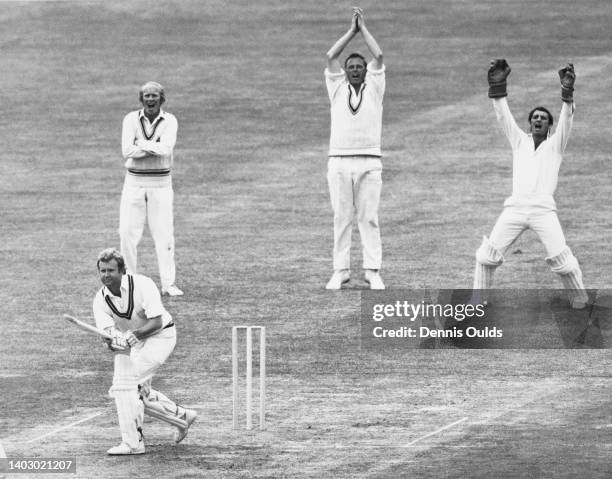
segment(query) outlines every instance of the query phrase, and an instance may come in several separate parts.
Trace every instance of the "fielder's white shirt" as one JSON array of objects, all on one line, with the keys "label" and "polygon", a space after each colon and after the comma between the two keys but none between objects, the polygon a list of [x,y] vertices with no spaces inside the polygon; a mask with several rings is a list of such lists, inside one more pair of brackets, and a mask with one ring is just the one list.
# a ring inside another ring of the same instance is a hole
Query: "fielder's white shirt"
[{"label": "fielder's white shirt", "polygon": [[148,277],[137,274],[124,274],[121,283],[121,296],[116,296],[104,285],[94,297],[93,306],[93,312],[97,328],[104,329],[113,326],[122,331],[135,330],[143,326],[147,320],[158,316],[162,316],[162,328],[173,322],[172,317],[163,306],[160,294],[154,282]]},{"label": "fielder's white shirt", "polygon": [[326,67],[325,72],[326,85],[330,102],[331,120],[329,156],[354,156],[358,155],[381,156],[382,117],[383,111],[383,99],[385,91],[385,65],[379,70],[373,69],[373,62],[369,62],[364,82],[359,91],[355,91],[348,81],[344,70],[338,73],[331,73]]},{"label": "fielder's white shirt", "polygon": [[556,210],[556,206],[553,196],[557,187],[559,170],[573,123],[574,104],[563,103],[555,132],[545,140],[535,149],[535,144],[531,134],[525,133],[517,124],[508,106],[507,99],[503,98],[493,99],[493,103],[497,118],[512,148],[513,154],[513,188],[512,195],[505,201],[504,206],[510,206],[523,205],[527,206],[540,205]]},{"label": "fielder's white shirt", "polygon": [[[171,186],[171,179],[170,174],[173,163],[173,150],[177,140],[178,123],[174,115],[162,110],[152,123],[144,114],[144,109],[129,112],[124,118],[122,126],[122,153],[125,160],[125,166],[127,170],[126,179],[126,184],[137,186]],[[141,148],[152,151],[156,154],[151,154]]]}]

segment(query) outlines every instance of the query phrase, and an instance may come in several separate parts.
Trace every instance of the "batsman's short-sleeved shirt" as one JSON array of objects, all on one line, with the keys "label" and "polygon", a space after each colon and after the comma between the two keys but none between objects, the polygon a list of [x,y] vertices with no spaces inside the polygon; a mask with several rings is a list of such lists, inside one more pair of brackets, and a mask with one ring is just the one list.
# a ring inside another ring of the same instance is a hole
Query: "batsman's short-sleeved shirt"
[{"label": "batsman's short-sleeved shirt", "polygon": [[113,326],[122,331],[135,330],[143,326],[147,320],[158,316],[162,316],[162,330],[158,334],[174,324],[172,317],[163,306],[160,294],[154,282],[148,277],[137,274],[126,274],[122,276],[121,289],[121,296],[116,296],[104,285],[94,297],[93,306],[93,312],[97,328],[104,329]]},{"label": "batsman's short-sleeved shirt", "polygon": [[382,156],[381,151],[383,100],[385,89],[385,66],[378,70],[373,69],[373,63],[369,62],[365,79],[359,91],[355,91],[348,81],[344,70],[338,73],[331,73],[326,67],[325,78],[330,104],[331,120],[329,156]]}]

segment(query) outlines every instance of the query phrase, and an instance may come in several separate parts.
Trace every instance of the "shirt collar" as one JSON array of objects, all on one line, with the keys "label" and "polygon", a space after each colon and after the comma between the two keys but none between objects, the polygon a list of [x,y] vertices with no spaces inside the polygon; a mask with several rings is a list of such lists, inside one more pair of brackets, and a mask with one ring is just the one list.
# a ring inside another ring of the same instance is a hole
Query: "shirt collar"
[{"label": "shirt collar", "polygon": [[[129,290],[128,275],[124,274],[122,277],[120,288],[121,289],[122,297],[125,297],[124,293],[125,291],[126,295]],[[103,286],[103,295],[106,296],[111,296],[115,297],[115,295],[105,286]]]},{"label": "shirt collar", "polygon": [[[159,119],[165,119],[165,115],[166,113],[162,110],[164,109],[160,109],[160,111],[157,117],[155,118],[153,122],[151,122],[152,124],[156,122]],[[139,109],[138,115],[140,119],[146,119],[148,122],[148,118],[144,115],[144,108],[140,110]]]},{"label": "shirt collar", "polygon": [[[547,135],[544,141],[548,140],[552,135],[551,129],[549,129],[547,133]],[[533,134],[531,133],[527,133],[528,137],[532,139],[533,141]]]},{"label": "shirt collar", "polygon": [[359,90],[356,90],[351,83],[347,81],[348,86],[351,91],[354,92],[355,95],[360,95],[361,93],[364,89],[366,85],[366,84],[365,80],[360,86]]}]

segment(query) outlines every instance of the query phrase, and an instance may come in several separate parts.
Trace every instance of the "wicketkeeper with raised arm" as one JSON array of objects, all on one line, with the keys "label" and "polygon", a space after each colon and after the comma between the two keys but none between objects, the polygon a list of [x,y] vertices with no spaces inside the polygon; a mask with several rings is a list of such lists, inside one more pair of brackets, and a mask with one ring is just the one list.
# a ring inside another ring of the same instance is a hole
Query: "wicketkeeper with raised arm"
[{"label": "wicketkeeper with raised arm", "polygon": [[[378,218],[378,210],[382,185],[381,139],[382,127],[383,98],[385,90],[385,69],[382,50],[367,28],[361,8],[354,7],[350,29],[327,51],[327,67],[325,71],[325,79],[331,106],[331,128],[327,177],[334,216],[333,274],[325,288],[335,290],[340,289],[342,284],[350,280],[350,258],[352,222],[356,214],[363,250],[363,266],[365,279],[372,289],[385,289],[379,273],[382,262],[382,249]],[[373,59],[369,64],[361,54],[353,53],[346,58],[343,69],[338,58],[346,46],[360,31]]]},{"label": "wicketkeeper with raised arm", "polygon": [[513,193],[505,202],[503,211],[497,220],[489,237],[485,237],[476,254],[476,265],[473,288],[479,290],[492,288],[494,270],[502,264],[505,252],[525,230],[530,229],[536,233],[546,249],[546,261],[552,270],[559,275],[564,287],[568,292],[572,308],[582,309],[588,300],[582,279],[582,273],[578,262],[566,242],[556,211],[556,205],[553,195],[556,189],[560,167],[572,126],[575,107],[573,100],[575,77],[574,67],[571,63],[559,70],[562,106],[556,131],[552,135],[553,117],[547,108],[538,105],[528,115],[530,134],[526,133],[519,128],[509,108],[507,100],[507,78],[512,70],[505,59],[498,59],[491,62],[488,72],[489,96],[492,100],[497,118],[511,146],[513,154]]},{"label": "wicketkeeper with raised arm", "polygon": [[97,263],[98,273],[103,286],[94,297],[93,310],[96,326],[110,334],[114,339],[107,342],[110,350],[114,352],[114,372],[112,386],[108,392],[115,400],[122,440],[120,444],[108,450],[109,455],[143,454],[145,450],[142,428],[144,413],[175,426],[174,442],[178,443],[183,440],[196,417],[196,412],[178,405],[151,387],[152,376],[168,358],[174,349],[176,342],[176,329],[172,317],[162,305],[159,290],[150,278],[136,274],[127,274],[123,256],[116,249],[108,248],[99,253]]}]

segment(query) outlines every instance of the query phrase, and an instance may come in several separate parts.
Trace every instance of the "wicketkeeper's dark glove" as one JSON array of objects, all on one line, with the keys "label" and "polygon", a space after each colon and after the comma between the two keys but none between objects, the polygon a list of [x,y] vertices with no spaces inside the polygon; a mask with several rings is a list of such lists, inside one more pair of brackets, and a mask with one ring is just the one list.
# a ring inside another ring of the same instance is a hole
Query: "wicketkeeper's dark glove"
[{"label": "wicketkeeper's dark glove", "polygon": [[559,74],[561,85],[561,96],[563,102],[573,103],[573,96],[575,79],[576,77],[573,64],[568,63],[565,67],[559,70]]},{"label": "wicketkeeper's dark glove", "polygon": [[497,59],[491,61],[490,67],[487,74],[489,89],[488,94],[489,98],[501,98],[507,96],[507,82],[506,80],[511,71],[511,69],[505,59]]}]

